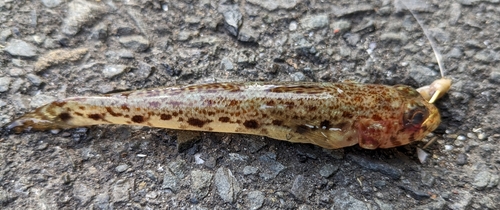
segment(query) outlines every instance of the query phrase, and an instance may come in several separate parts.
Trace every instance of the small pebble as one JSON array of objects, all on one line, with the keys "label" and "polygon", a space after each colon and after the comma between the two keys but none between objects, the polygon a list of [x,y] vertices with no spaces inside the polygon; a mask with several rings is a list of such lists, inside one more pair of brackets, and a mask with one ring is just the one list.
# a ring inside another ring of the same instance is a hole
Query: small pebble
[{"label": "small pebble", "polygon": [[321,168],[319,172],[321,176],[322,176],[326,178],[330,177],[330,176],[336,172],[339,168],[337,165],[336,165],[329,164],[325,165]]},{"label": "small pebble", "polygon": [[202,154],[199,153],[194,155],[196,165],[197,164],[203,164],[205,162],[201,157]]},{"label": "small pebble", "polygon": [[302,72],[296,72],[290,75],[293,81],[305,81],[306,77]]},{"label": "small pebble", "polygon": [[35,74],[27,74],[26,77],[31,83],[32,84],[36,86],[37,86],[41,85],[43,81],[42,78]]},{"label": "small pebble", "polygon": [[229,159],[232,161],[247,161],[245,160],[249,159],[249,157],[245,155],[241,155],[237,153],[229,153]]},{"label": "small pebble", "polygon": [[450,145],[445,145],[444,148],[445,146],[445,151],[449,151],[453,150],[454,146]]},{"label": "small pebble", "polygon": [[123,164],[118,166],[114,169],[119,173],[121,173],[125,171],[129,168],[129,166],[125,164]]},{"label": "small pebble", "polygon": [[11,68],[9,71],[9,75],[11,76],[18,77],[16,76],[21,76],[25,74],[24,70],[20,68]]},{"label": "small pebble", "polygon": [[62,2],[62,0],[41,0],[42,4],[47,7],[49,8],[53,8],[59,6]]},{"label": "small pebble", "polygon": [[289,29],[290,31],[294,31],[297,30],[298,25],[296,21],[291,21],[289,25]]},{"label": "small pebble", "polygon": [[329,23],[329,19],[327,14],[317,14],[313,15],[310,15],[306,16],[300,20],[300,23],[303,28],[307,30],[318,29],[326,27]]},{"label": "small pebble", "polygon": [[473,133],[467,133],[467,137],[471,139],[475,139],[478,137]]},{"label": "small pebble", "polygon": [[245,166],[243,170],[243,174],[246,175],[256,174],[258,170],[258,168],[250,166]]},{"label": "small pebble", "polygon": [[39,151],[44,150],[48,148],[48,143],[44,143],[40,144],[37,148],[37,150],[41,150]]},{"label": "small pebble", "polygon": [[11,83],[11,80],[13,80],[9,77],[0,77],[0,92],[4,92],[8,90]]},{"label": "small pebble", "polygon": [[230,59],[227,57],[223,57],[221,60],[221,66],[223,70],[230,71],[234,70],[234,66]]},{"label": "small pebble", "polygon": [[233,36],[237,36],[238,34],[239,28],[240,28],[243,21],[242,19],[242,15],[238,9],[232,8],[232,9],[225,11],[223,14],[224,19],[225,23],[225,27]]},{"label": "small pebble", "polygon": [[119,42],[125,47],[129,49],[133,50],[136,52],[142,52],[148,49],[150,44],[149,40],[141,36],[135,35],[131,36],[119,37]]},{"label": "small pebble", "polygon": [[263,192],[259,191],[252,191],[248,193],[247,198],[247,204],[249,209],[256,210],[261,208],[263,204],[265,199],[265,195]]},{"label": "small pebble", "polygon": [[461,165],[459,166],[467,164],[468,160],[467,159],[467,155],[463,153],[459,154],[458,155],[456,161],[457,165]]},{"label": "small pebble", "polygon": [[110,78],[118,75],[123,73],[124,71],[128,69],[128,67],[124,65],[106,65],[102,71],[102,72],[105,77]]},{"label": "small pebble", "polygon": [[12,39],[3,50],[14,56],[31,57],[33,57],[37,55],[37,47],[30,43],[23,41],[24,40]]}]

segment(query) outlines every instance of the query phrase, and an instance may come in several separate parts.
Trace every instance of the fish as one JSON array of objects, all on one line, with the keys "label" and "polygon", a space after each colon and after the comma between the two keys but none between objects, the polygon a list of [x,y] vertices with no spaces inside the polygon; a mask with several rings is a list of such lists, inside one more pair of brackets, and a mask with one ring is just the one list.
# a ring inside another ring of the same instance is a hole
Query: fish
[{"label": "fish", "polygon": [[[295,143],[309,143],[328,149],[336,149],[356,145],[366,149],[390,148],[408,144],[420,140],[437,128],[441,121],[438,109],[415,89],[405,85],[364,84],[351,82],[339,83],[297,82],[229,82],[225,83],[194,84],[116,93],[97,96],[82,96],[56,100],[18,118],[6,126],[7,130],[19,133],[23,131],[65,129],[105,124],[138,125],[152,127],[182,130],[248,134],[262,136]],[[429,89],[419,91],[432,95]]]}]

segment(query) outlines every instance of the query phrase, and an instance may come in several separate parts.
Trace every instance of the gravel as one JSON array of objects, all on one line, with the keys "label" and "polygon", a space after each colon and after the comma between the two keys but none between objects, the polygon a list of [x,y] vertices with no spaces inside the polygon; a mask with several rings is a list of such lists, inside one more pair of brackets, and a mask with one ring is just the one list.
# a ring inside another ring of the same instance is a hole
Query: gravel
[{"label": "gravel", "polygon": [[214,174],[208,171],[194,170],[191,173],[191,184],[190,186],[192,195],[192,199],[194,199],[197,201],[201,200],[207,196],[209,192],[208,188],[210,187],[213,175]]},{"label": "gravel", "polygon": [[230,203],[234,203],[238,197],[238,195],[241,189],[240,184],[231,171],[231,170],[222,167],[218,169],[214,177],[214,183],[217,189],[217,191],[220,197],[226,202]]},{"label": "gravel", "polygon": [[126,48],[133,50],[136,52],[142,52],[148,49],[150,44],[149,40],[142,36],[139,36],[135,35],[133,36],[128,36],[120,37],[118,41]]},{"label": "gravel", "polygon": [[[0,44],[2,48],[0,78],[0,178],[0,209],[161,209],[167,206],[177,209],[498,209],[500,150],[497,143],[500,137],[500,89],[498,21],[498,1],[428,1],[376,1],[363,3],[348,1],[257,0],[239,1],[115,1],[61,0],[17,1],[0,1]],[[435,103],[442,116],[441,126],[432,134],[438,141],[424,149],[429,156],[423,164],[418,160],[416,147],[422,148],[425,142],[415,142],[409,145],[391,149],[365,150],[356,146],[335,150],[328,150],[305,144],[295,144],[252,135],[206,133],[197,133],[195,141],[179,151],[176,145],[185,132],[145,127],[102,125],[83,128],[14,134],[5,133],[3,125],[49,101],[66,98],[177,85],[227,81],[263,81],[352,82],[394,85],[401,84],[417,87],[428,84],[441,76],[431,48],[422,30],[402,2],[415,11],[437,42],[446,66],[445,76],[454,81],[449,93]]]},{"label": "gravel", "polygon": [[12,78],[8,77],[0,77],[0,92],[6,92],[8,90],[12,80]]},{"label": "gravel", "polygon": [[37,56],[37,47],[34,45],[25,41],[16,39],[12,39],[12,40],[8,42],[6,48],[5,46],[4,51],[8,52],[10,55],[14,56],[29,57],[33,57]]},{"label": "gravel", "polygon": [[263,192],[259,191],[252,191],[248,193],[247,198],[247,204],[248,208],[254,210],[259,209],[261,208],[263,204],[265,199],[265,195]]}]

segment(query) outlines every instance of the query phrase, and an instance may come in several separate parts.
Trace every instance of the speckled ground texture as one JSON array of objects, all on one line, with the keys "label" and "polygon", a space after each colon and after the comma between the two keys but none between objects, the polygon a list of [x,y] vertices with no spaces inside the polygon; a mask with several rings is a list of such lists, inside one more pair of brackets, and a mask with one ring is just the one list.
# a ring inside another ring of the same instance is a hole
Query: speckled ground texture
[{"label": "speckled ground texture", "polygon": [[[287,143],[257,136],[182,132],[144,127],[112,126],[98,126],[68,130],[9,134],[2,130],[0,141],[0,207],[4,209],[318,209],[500,209],[499,167],[500,163],[500,106],[498,102],[500,78],[498,63],[500,59],[500,4],[495,0],[421,1],[413,0],[406,3],[422,20],[441,50],[446,69],[445,75],[455,81],[449,93],[437,102],[444,121],[433,134],[439,140],[425,150],[430,156],[421,164],[415,151],[427,141],[392,149],[370,151],[355,147],[330,151],[311,145]],[[308,1],[304,0],[244,1],[157,1],[145,0],[111,1],[55,0],[23,1],[5,0],[0,2],[0,126],[45,103],[69,96],[91,95],[172,85],[226,81],[305,81],[332,82],[353,81],[362,83],[403,84],[419,87],[439,78],[439,70],[431,48],[416,21],[399,1]],[[190,139],[199,140],[177,149],[177,141]]]}]

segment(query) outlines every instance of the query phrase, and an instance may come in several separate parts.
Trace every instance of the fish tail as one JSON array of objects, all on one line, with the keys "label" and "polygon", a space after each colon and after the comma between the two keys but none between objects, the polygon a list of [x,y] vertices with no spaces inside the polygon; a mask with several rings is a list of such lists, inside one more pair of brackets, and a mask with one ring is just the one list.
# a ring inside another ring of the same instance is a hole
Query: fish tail
[{"label": "fish tail", "polygon": [[70,117],[61,105],[66,102],[58,101],[54,102],[50,103],[43,106],[30,113],[28,113],[6,125],[4,129],[9,132],[20,133],[24,131],[39,130],[64,129],[75,127],[67,123]]}]

